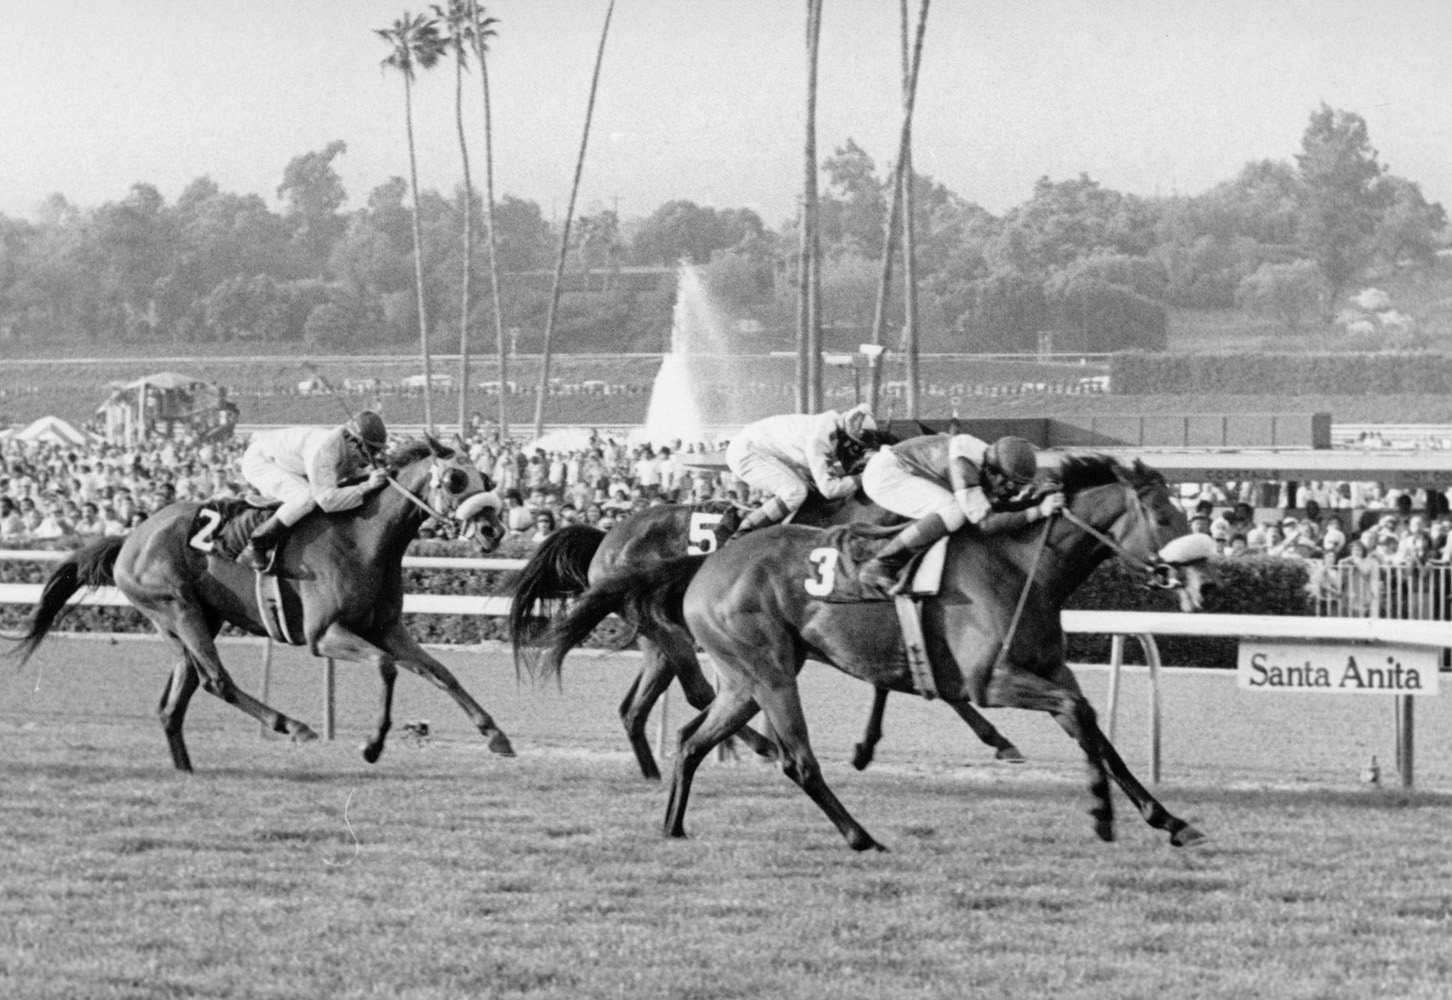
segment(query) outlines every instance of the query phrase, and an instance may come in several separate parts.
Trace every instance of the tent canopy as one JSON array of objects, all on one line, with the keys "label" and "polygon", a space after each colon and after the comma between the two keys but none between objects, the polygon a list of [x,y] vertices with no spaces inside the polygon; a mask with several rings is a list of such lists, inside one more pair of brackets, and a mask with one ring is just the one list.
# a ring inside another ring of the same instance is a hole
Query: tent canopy
[{"label": "tent canopy", "polygon": [[77,446],[84,445],[88,439],[85,435],[64,419],[52,416],[47,416],[38,419],[14,435],[15,439],[30,442],[44,442]]},{"label": "tent canopy", "polygon": [[185,389],[198,385],[208,385],[212,384],[209,380],[192,376],[188,376],[173,372],[162,372],[146,376],[128,383],[123,387],[127,389],[137,389],[145,385],[154,386],[164,390]]}]

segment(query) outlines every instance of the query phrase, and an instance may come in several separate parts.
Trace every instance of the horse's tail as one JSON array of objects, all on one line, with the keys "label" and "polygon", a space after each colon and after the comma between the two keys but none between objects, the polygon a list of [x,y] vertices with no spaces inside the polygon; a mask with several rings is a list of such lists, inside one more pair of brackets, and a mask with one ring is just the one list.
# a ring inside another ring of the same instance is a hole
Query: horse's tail
[{"label": "horse's tail", "polygon": [[587,639],[595,628],[612,612],[635,623],[643,630],[660,631],[685,628],[682,606],[685,590],[705,560],[706,556],[685,556],[662,561],[644,568],[611,574],[593,585],[562,615],[555,618],[539,640],[546,649],[535,668],[538,675],[547,678],[559,678],[564,655]]},{"label": "horse's tail", "polygon": [[80,589],[93,589],[114,584],[114,566],[126,536],[108,536],[73,552],[54,570],[46,581],[28,629],[10,654],[19,656],[21,667],[25,664],[57,621],[66,613],[69,599]]},{"label": "horse's tail", "polygon": [[589,525],[568,525],[552,533],[543,540],[514,579],[510,592],[513,597],[508,617],[508,632],[517,666],[521,663],[522,650],[539,636],[545,622],[544,612],[547,603],[580,594],[588,587],[588,572],[591,561],[602,543],[605,533],[599,529]]}]

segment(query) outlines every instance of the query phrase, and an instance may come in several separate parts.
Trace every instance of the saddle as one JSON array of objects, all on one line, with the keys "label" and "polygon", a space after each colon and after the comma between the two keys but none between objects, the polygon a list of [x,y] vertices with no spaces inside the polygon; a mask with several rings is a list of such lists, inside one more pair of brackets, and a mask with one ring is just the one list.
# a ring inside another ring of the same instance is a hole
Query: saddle
[{"label": "saddle", "polygon": [[204,501],[197,511],[187,533],[188,543],[192,548],[234,561],[247,545],[254,530],[280,506],[280,502],[257,496],[250,496],[245,498],[212,498]]},{"label": "saddle", "polygon": [[808,593],[827,603],[843,604],[893,601],[902,633],[903,647],[915,688],[922,697],[930,700],[938,696],[938,688],[922,627],[920,598],[938,593],[946,560],[948,537],[942,538],[909,561],[902,571],[902,579],[909,581],[907,586],[890,593],[858,581],[858,570],[901,528],[848,524],[828,531],[825,543],[807,555],[811,568],[805,584]]},{"label": "saddle", "polygon": [[[940,585],[948,541],[945,537],[911,559],[904,568],[900,577],[910,582],[897,595],[858,581],[858,572],[862,564],[872,559],[885,542],[901,530],[901,526],[877,526],[858,524],[848,524],[828,529],[823,545],[812,551],[808,558],[814,564],[813,577],[808,580],[808,593],[827,603],[884,602],[901,595],[916,598],[936,594]],[[824,567],[829,560],[832,564],[830,571]]]}]

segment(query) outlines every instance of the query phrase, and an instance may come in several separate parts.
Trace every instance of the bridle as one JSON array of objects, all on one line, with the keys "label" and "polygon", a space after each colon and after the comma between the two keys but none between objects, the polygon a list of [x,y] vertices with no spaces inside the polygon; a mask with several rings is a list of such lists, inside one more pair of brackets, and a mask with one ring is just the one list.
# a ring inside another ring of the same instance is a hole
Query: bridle
[{"label": "bridle", "polygon": [[[428,481],[426,487],[428,500],[421,498],[391,475],[386,478],[389,485],[423,512],[427,517],[443,522],[449,519],[451,513],[456,520],[465,523],[471,522],[483,509],[491,509],[497,514],[502,508],[502,502],[497,492],[488,490],[474,494],[460,502],[450,504],[454,492],[447,487],[445,478],[454,462],[434,454],[431,459]],[[449,512],[443,511],[444,507],[452,507]]]},{"label": "bridle", "polygon": [[[1152,560],[1130,551],[1119,540],[1088,523],[1066,506],[1059,512],[1065,519],[1109,548],[1120,558],[1147,575],[1149,588],[1171,590],[1182,589],[1185,585],[1175,572],[1178,564],[1157,557]],[[1119,520],[1132,515],[1137,523],[1123,534],[1131,533],[1136,525],[1145,525],[1148,532],[1148,518],[1143,503],[1134,487],[1127,483],[1120,483],[1126,498],[1126,510]]]}]

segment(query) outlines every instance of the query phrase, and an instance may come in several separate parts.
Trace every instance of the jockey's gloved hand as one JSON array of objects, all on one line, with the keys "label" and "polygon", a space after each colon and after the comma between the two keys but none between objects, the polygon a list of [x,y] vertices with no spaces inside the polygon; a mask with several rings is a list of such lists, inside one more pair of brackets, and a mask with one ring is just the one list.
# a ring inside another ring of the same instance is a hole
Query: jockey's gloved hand
[{"label": "jockey's gloved hand", "polygon": [[1050,517],[1063,509],[1065,505],[1065,497],[1061,491],[1056,491],[1043,498],[1036,509],[1040,518]]},{"label": "jockey's gloved hand", "polygon": [[381,468],[375,468],[370,473],[367,480],[367,488],[370,490],[376,490],[381,488],[386,485],[388,478],[388,474],[386,470]]}]

